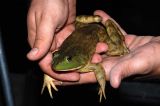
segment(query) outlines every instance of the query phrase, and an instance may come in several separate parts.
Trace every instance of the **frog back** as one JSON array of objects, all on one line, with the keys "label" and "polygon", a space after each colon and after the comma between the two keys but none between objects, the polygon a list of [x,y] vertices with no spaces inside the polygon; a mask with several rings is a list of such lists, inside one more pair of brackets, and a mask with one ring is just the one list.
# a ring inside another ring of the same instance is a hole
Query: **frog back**
[{"label": "frog back", "polygon": [[85,59],[86,61],[91,59],[92,56],[95,51],[96,45],[99,41],[99,38],[98,33],[102,26],[101,26],[97,24],[88,24],[82,27],[76,28],[76,29],[63,43],[60,48],[59,52],[62,54],[72,56],[76,56],[78,55]]}]

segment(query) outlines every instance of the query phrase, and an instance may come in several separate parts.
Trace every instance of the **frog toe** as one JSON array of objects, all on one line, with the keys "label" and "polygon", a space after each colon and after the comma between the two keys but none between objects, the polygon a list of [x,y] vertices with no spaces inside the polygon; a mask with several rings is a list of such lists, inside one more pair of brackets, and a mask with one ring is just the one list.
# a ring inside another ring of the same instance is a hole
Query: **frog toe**
[{"label": "frog toe", "polygon": [[101,102],[102,101],[102,97],[103,95],[104,99],[106,99],[105,90],[101,88],[99,88],[99,90],[98,94],[100,97],[99,101]]},{"label": "frog toe", "polygon": [[45,74],[44,75],[44,79],[43,86],[41,91],[41,95],[42,94],[46,86],[48,88],[49,94],[52,99],[53,97],[52,92],[52,88],[51,90],[52,87],[55,91],[58,91],[57,87],[55,86],[54,81],[56,81],[56,80]]}]

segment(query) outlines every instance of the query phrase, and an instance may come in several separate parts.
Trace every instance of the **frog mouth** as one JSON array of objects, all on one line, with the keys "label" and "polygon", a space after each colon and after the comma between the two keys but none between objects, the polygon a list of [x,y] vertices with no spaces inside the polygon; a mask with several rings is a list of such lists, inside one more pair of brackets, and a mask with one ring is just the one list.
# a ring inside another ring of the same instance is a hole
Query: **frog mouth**
[{"label": "frog mouth", "polygon": [[69,69],[59,70],[54,70],[57,71],[72,71],[77,70],[83,67],[81,66],[80,66],[73,68]]}]

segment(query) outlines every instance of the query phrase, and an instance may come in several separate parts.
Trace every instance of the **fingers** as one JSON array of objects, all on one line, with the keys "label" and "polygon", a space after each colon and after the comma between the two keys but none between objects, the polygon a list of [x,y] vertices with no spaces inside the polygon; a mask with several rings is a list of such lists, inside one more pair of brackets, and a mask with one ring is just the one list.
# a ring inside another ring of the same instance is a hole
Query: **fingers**
[{"label": "fingers", "polygon": [[150,70],[152,70],[153,64],[151,61],[151,56],[147,55],[143,55],[145,54],[142,52],[137,52],[135,53],[131,53],[125,56],[119,60],[120,61],[116,63],[111,70],[110,73],[109,78],[110,76],[110,82],[111,84],[114,88],[118,88],[122,80],[127,77],[134,75],[139,74],[143,75],[149,73]]},{"label": "fingers", "polygon": [[109,19],[111,19],[111,17],[103,11],[101,10],[96,10],[95,12],[94,10],[94,15],[98,15],[102,17],[102,23],[105,24],[105,21]]},{"label": "fingers", "polygon": [[105,52],[107,51],[108,47],[105,43],[98,43],[96,46],[96,53],[100,53]]},{"label": "fingers", "polygon": [[129,64],[132,64],[127,61],[123,61],[123,62],[116,64],[115,67],[112,68],[110,72],[110,76],[109,74],[110,78],[110,84],[113,86],[111,87],[118,88],[120,84],[122,79],[127,76],[130,76],[126,74],[128,73],[129,75],[129,73],[125,71],[129,71],[129,68],[130,70],[131,71],[130,67],[129,66]]},{"label": "fingers", "polygon": [[106,52],[108,47],[105,43],[99,43],[96,45],[96,49],[95,53],[92,58],[92,62],[95,63],[100,63],[102,60],[102,56],[99,55],[99,53]]},{"label": "fingers", "polygon": [[54,39],[53,42],[55,44],[52,44],[51,50],[54,50],[56,45],[57,49],[67,37],[72,33],[74,29],[74,25],[72,24],[70,24],[66,26],[62,29],[56,34]]},{"label": "fingers", "polygon": [[[93,83],[97,82],[96,77],[95,79],[95,74],[92,72],[88,73],[81,73],[80,75],[80,79],[77,81],[63,81],[61,85],[59,86],[63,86],[74,85],[82,84]],[[59,83],[54,83],[57,85],[59,85]],[[88,78],[88,76],[89,76],[89,77]]]},{"label": "fingers", "polygon": [[130,49],[134,49],[139,47],[151,41],[153,37],[154,36],[138,36],[138,37],[134,35],[131,35],[127,37],[126,41],[129,41],[129,47]]},{"label": "fingers", "polygon": [[57,80],[66,81],[78,81],[80,78],[79,73],[75,72],[64,73],[60,72],[62,73],[57,73],[53,71],[51,67],[52,55],[51,53],[48,53],[39,63],[40,66],[44,73],[45,73],[53,78]]},{"label": "fingers", "polygon": [[[53,38],[53,35],[56,28],[56,24],[51,24],[53,23],[53,19],[49,16],[44,15],[41,19],[37,19],[37,20],[41,20],[36,27],[36,30],[31,27],[33,27],[33,25],[31,24],[29,24],[29,29],[30,27],[29,32],[30,42],[32,42],[32,44],[30,45],[33,45],[31,50],[27,55],[27,57],[31,60],[36,60],[40,58],[46,54],[50,48]],[[31,30],[31,28],[33,29],[33,30]],[[34,32],[32,31],[34,30],[35,31]],[[32,38],[32,41],[31,40]]]},{"label": "fingers", "polygon": [[102,61],[102,57],[98,54],[94,54],[92,58],[92,62],[95,63],[100,63]]},{"label": "fingers", "polygon": [[[63,1],[55,0],[54,2],[51,0],[46,1],[42,0],[43,1],[38,1],[34,0],[36,1],[32,1],[29,13],[28,14],[28,34],[28,39],[32,48],[30,52],[27,55],[28,59],[33,60],[37,60],[41,58],[46,55],[49,51],[51,47],[53,38],[56,31],[58,29],[62,28],[67,19],[68,10],[68,6],[67,1]],[[64,13],[61,12],[63,11]]]},{"label": "fingers", "polygon": [[33,41],[35,40],[36,32],[36,24],[35,20],[36,22],[35,18],[35,14],[34,13],[29,11],[28,14],[27,21],[27,25],[28,29],[27,27],[28,31],[28,41],[31,47],[33,47]]}]

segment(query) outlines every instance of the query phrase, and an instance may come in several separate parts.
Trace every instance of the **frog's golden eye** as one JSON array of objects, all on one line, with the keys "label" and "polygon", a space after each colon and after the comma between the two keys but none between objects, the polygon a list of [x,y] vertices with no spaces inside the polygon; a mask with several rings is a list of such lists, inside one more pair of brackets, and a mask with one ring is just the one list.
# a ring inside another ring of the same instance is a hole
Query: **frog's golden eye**
[{"label": "frog's golden eye", "polygon": [[72,59],[72,57],[71,56],[67,56],[66,59],[66,61],[70,62]]},{"label": "frog's golden eye", "polygon": [[59,51],[55,51],[53,54],[53,58],[56,58],[60,56],[61,55],[57,52]]}]

